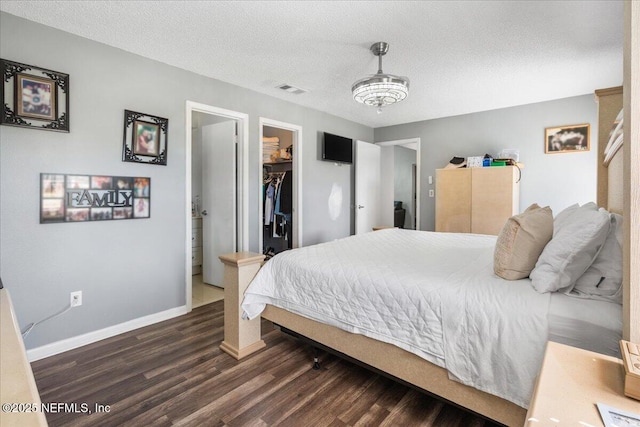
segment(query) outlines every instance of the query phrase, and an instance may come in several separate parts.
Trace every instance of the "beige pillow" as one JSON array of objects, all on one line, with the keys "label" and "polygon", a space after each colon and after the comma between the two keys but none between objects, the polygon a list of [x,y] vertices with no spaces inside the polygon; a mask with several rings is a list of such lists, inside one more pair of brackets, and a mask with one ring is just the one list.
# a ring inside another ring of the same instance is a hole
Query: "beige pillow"
[{"label": "beige pillow", "polygon": [[533,203],[524,213],[509,218],[498,237],[494,253],[494,273],[507,280],[516,280],[528,277],[543,250],[552,237],[553,233],[553,217],[551,209],[547,207],[542,208]]}]

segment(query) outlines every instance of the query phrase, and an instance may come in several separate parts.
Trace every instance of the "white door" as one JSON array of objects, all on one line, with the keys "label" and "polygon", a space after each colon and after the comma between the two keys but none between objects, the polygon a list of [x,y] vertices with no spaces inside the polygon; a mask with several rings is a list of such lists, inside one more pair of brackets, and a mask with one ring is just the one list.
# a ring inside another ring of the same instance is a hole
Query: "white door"
[{"label": "white door", "polygon": [[380,216],[381,152],[380,146],[357,140],[356,145],[355,168],[355,228],[356,234],[372,231],[373,227],[379,225]]},{"label": "white door", "polygon": [[236,252],[236,150],[235,135],[236,123],[232,120],[202,127],[202,177],[203,255],[203,282],[221,287],[223,287],[223,265],[218,258],[222,254]]}]

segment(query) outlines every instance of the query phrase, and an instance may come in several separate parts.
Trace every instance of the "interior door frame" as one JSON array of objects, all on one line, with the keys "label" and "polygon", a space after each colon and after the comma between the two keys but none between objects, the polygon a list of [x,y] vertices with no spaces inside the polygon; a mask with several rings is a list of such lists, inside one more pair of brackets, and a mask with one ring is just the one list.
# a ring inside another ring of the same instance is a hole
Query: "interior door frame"
[{"label": "interior door frame", "polygon": [[186,198],[185,203],[185,291],[187,312],[192,311],[192,243],[191,239],[192,229],[191,199],[192,183],[192,169],[191,165],[192,159],[192,113],[197,112],[228,118],[238,122],[238,135],[236,165],[238,178],[236,195],[238,208],[237,219],[237,251],[248,251],[249,245],[249,166],[248,146],[249,130],[249,118],[248,114],[225,109],[187,100],[186,105],[185,130],[185,194]]},{"label": "interior door frame", "polygon": [[415,229],[420,231],[421,193],[421,180],[422,176],[421,169],[421,137],[415,137],[413,138],[376,142],[375,145],[386,146],[394,146],[398,145],[403,146],[416,144],[416,195],[415,218]]},{"label": "interior door frame", "polygon": [[292,142],[293,150],[292,159],[292,187],[293,207],[292,218],[293,222],[292,233],[292,248],[302,247],[302,198],[300,190],[302,187],[302,169],[301,154],[302,150],[303,130],[301,126],[289,123],[279,121],[263,117],[259,117],[259,157],[258,182],[259,186],[258,191],[259,195],[258,214],[258,245],[259,251],[263,250],[264,237],[263,230],[263,225],[264,197],[262,189],[263,161],[263,127],[266,126],[277,128],[293,132]]}]

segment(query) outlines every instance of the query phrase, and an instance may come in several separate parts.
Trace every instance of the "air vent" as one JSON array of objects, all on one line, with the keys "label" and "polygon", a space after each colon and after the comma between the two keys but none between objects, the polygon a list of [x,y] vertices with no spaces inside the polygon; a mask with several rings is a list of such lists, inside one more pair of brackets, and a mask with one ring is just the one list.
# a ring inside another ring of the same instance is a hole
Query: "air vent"
[{"label": "air vent", "polygon": [[307,90],[301,89],[287,84],[283,84],[276,87],[290,93],[298,95],[301,94],[308,92]]}]

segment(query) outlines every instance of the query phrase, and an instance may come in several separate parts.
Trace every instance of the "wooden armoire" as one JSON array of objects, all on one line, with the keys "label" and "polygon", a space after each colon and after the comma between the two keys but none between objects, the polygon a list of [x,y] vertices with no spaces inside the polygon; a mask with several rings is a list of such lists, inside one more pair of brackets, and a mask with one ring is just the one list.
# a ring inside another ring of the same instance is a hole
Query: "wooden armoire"
[{"label": "wooden armoire", "polygon": [[514,166],[499,166],[495,167],[461,168],[436,169],[436,231],[498,235],[508,218],[519,213],[519,182],[521,175],[521,170]]}]

